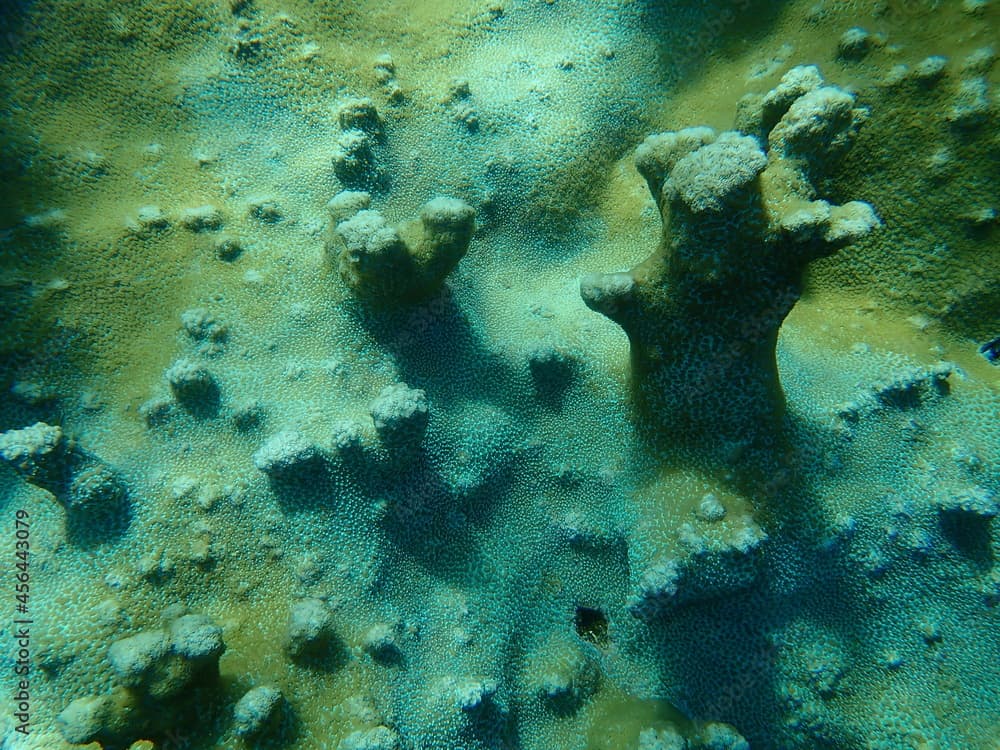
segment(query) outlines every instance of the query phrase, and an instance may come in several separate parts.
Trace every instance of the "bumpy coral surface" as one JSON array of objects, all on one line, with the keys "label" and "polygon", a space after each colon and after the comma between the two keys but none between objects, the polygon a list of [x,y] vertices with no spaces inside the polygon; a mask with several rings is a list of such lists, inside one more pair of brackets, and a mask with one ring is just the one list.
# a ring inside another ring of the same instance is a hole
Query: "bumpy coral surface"
[{"label": "bumpy coral surface", "polygon": [[1000,732],[1000,226],[997,196],[1000,5],[993,1],[641,0],[341,0],[38,0],[4,4],[0,52],[0,523],[5,592],[0,599],[0,747],[25,750],[995,750]]}]

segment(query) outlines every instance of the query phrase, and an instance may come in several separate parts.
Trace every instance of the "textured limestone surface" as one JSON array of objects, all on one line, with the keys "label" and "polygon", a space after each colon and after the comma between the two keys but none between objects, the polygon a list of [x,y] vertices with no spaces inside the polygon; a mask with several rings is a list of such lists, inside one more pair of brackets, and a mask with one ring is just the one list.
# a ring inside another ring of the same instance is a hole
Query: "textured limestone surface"
[{"label": "textured limestone surface", "polygon": [[[1000,235],[1000,3],[963,0],[390,0],[39,0],[0,4],[0,504],[6,599],[0,600],[0,748],[22,750],[553,750],[999,750],[1000,722]],[[26,569],[30,636],[21,676],[14,585]]]}]

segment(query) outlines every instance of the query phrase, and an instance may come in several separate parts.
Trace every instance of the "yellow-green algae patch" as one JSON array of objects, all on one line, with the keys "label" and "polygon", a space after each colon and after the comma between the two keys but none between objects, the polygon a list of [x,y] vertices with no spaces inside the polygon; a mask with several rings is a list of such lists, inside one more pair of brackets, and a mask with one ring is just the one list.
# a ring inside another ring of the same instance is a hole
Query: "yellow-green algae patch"
[{"label": "yellow-green algae patch", "polygon": [[592,722],[586,746],[587,750],[624,750],[637,747],[640,732],[647,729],[663,729],[672,728],[687,734],[692,728],[691,722],[682,713],[665,701],[650,699],[641,699],[610,689],[599,695],[590,711]]}]

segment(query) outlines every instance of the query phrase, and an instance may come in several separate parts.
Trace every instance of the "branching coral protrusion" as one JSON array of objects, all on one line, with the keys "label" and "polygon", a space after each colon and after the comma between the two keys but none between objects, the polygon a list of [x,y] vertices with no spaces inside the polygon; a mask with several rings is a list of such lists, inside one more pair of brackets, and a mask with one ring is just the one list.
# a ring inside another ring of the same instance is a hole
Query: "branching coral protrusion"
[{"label": "branching coral protrusion", "polygon": [[351,217],[337,224],[336,230],[342,244],[336,254],[340,275],[351,290],[360,298],[379,304],[420,302],[434,295],[440,288],[447,276],[466,253],[475,228],[475,210],[464,201],[440,197],[425,203],[420,216],[420,236],[414,240],[404,239],[405,231],[401,232],[389,224],[378,210],[360,210]]},{"label": "branching coral protrusion", "polygon": [[769,436],[779,421],[785,404],[774,357],[779,327],[801,294],[806,265],[862,238],[881,223],[869,203],[855,201],[839,206],[817,198],[815,185],[851,146],[867,112],[856,106],[854,94],[826,84],[812,66],[792,69],[772,93],[743,101],[737,118],[743,131],[716,132],[704,126],[650,136],[636,151],[636,165],[659,205],[663,226],[661,246],[651,257],[628,272],[591,275],[580,280],[584,303],[620,324],[630,338],[633,379],[638,407],[648,418],[648,425],[672,443],[686,435],[698,440],[708,436],[735,443]]}]

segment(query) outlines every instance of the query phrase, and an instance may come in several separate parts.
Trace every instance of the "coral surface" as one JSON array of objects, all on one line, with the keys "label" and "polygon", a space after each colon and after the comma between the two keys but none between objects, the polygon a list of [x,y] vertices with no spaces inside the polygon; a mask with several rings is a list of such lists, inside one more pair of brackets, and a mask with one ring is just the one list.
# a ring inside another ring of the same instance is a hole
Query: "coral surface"
[{"label": "coral surface", "polygon": [[1000,733],[1000,146],[1000,5],[993,0],[244,0],[32,0],[0,8],[0,554],[6,583],[0,603],[0,749],[24,750],[997,750]]}]

